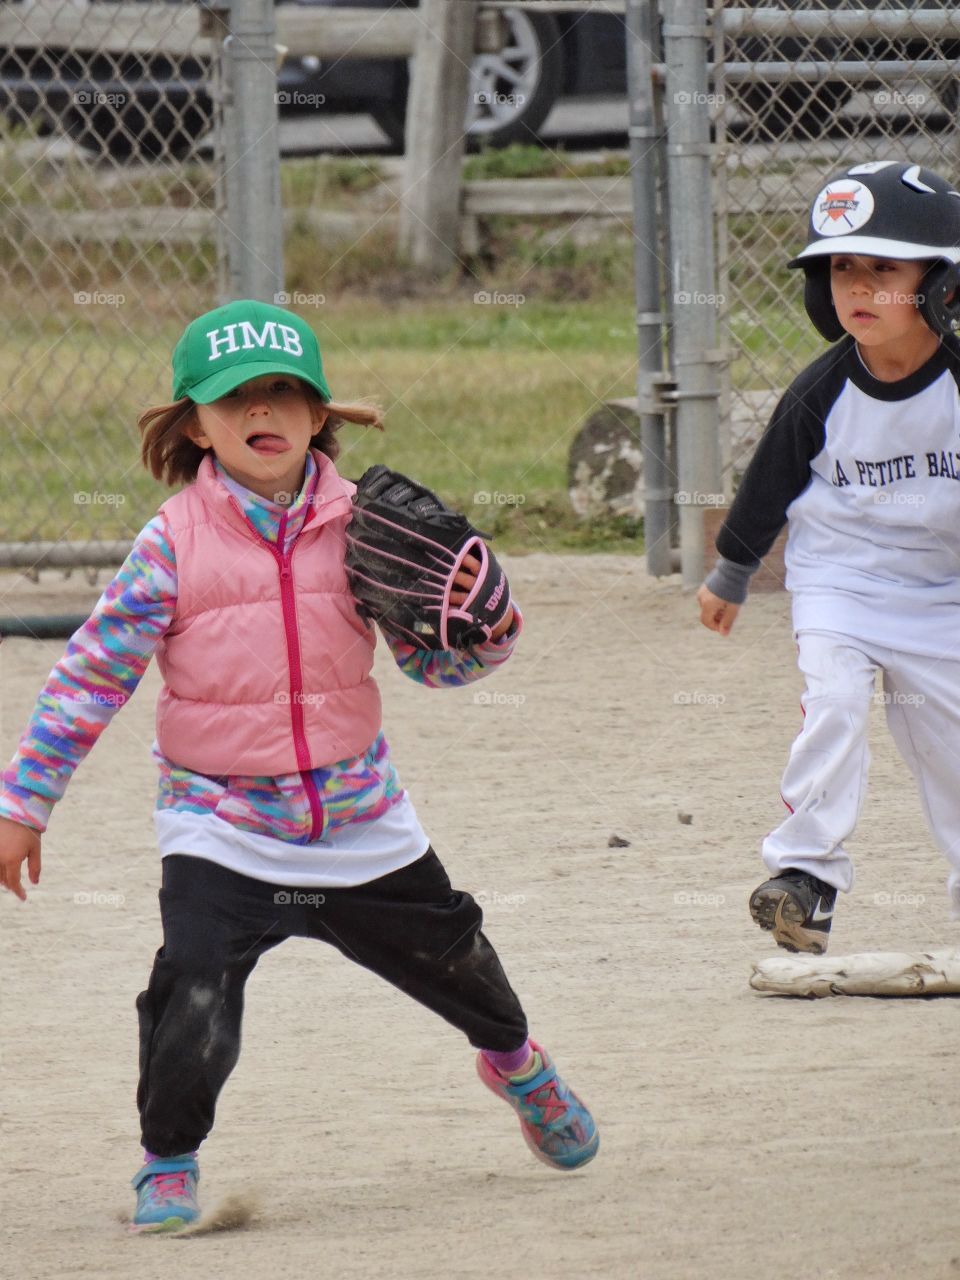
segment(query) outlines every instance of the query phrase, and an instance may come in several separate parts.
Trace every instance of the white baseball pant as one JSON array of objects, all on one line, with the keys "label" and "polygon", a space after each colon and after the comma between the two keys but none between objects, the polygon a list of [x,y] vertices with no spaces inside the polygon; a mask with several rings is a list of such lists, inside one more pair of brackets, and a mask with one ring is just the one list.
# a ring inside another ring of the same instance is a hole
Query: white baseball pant
[{"label": "white baseball pant", "polygon": [[[790,867],[806,871],[847,893],[853,885],[853,865],[843,845],[856,826],[866,790],[870,756],[867,740],[868,719],[872,703],[882,698],[889,728],[900,753],[914,775],[929,829],[951,866],[947,882],[954,914],[960,918],[960,660],[904,653],[830,632],[802,631],[797,634],[798,663],[807,683],[802,702],[805,723],[793,745],[781,783],[781,795],[791,815],[762,841],[762,860],[773,874]],[[877,669],[883,672],[883,694],[874,694]]]}]

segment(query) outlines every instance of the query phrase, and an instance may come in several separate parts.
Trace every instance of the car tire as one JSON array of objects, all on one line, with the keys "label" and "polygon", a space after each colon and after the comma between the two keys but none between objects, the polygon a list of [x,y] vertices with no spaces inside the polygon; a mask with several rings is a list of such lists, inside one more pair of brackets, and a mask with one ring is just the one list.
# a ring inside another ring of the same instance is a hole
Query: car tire
[{"label": "car tire", "polygon": [[[471,66],[469,95],[465,119],[468,147],[473,150],[483,146],[504,147],[514,143],[535,142],[538,131],[560,95],[564,78],[564,53],[559,25],[552,15],[506,9],[503,15],[509,26],[509,40],[497,54],[477,54]],[[403,152],[409,77],[408,73],[401,78],[401,91],[393,101],[375,110],[372,115],[395,149]],[[522,95],[523,102],[509,101]]]},{"label": "car tire", "polygon": [[198,94],[177,110],[165,101],[148,105],[134,97],[120,107],[104,104],[74,105],[63,119],[64,127],[71,138],[81,146],[99,155],[121,160],[170,158],[183,159],[212,125],[213,107],[208,95]]}]

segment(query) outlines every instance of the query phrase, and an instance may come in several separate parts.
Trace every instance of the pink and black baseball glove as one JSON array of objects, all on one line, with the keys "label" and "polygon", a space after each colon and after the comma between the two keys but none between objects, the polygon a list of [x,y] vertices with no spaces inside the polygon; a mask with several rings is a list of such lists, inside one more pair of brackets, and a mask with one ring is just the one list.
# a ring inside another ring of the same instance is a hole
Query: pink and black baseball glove
[{"label": "pink and black baseball glove", "polygon": [[[462,515],[447,508],[433,492],[385,466],[370,467],[358,482],[353,501],[353,516],[347,528],[346,571],[360,614],[377,622],[383,631],[422,649],[465,649],[488,639],[511,605],[507,578],[480,532]],[[450,597],[464,594],[465,587],[456,581],[458,573],[473,574],[463,566],[468,555],[474,557],[481,566],[463,601],[454,602]]]}]

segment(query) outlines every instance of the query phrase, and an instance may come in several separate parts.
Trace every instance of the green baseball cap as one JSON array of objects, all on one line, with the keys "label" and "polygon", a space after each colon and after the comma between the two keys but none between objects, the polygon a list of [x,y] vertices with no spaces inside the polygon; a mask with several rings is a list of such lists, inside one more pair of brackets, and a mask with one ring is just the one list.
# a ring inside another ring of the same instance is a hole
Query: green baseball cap
[{"label": "green baseball cap", "polygon": [[291,375],[313,386],[326,401],[333,398],[324,376],[319,346],[312,330],[300,317],[285,309],[254,300],[240,300],[208,312],[189,323],[173,353],[173,399],[188,397],[200,404],[211,403],[249,380],[276,372]]}]

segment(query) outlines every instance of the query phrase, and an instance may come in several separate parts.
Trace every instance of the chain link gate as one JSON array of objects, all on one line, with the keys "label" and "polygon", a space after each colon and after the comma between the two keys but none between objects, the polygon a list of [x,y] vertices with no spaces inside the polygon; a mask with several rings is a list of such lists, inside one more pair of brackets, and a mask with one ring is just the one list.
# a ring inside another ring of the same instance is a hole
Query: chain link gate
[{"label": "chain link gate", "polygon": [[[693,0],[625,0],[633,60],[628,60],[637,273],[638,386],[648,572],[661,576],[676,565],[668,490],[679,509],[679,559],[685,587],[697,586],[712,557],[712,529],[718,520],[704,511],[728,503],[782,391],[824,346],[803,309],[803,274],[786,270],[786,262],[805,244],[810,201],[835,173],[860,161],[908,160],[960,180],[960,10],[919,0],[788,0],[784,3]],[[657,224],[646,197],[658,176],[666,178]],[[663,36],[662,62],[658,62],[657,29]]]},{"label": "chain link gate", "polygon": [[786,261],[804,245],[809,203],[834,172],[859,161],[902,159],[930,167],[957,181],[960,177],[960,121],[957,116],[960,81],[960,11],[920,0],[884,0],[870,5],[804,0],[760,8],[717,1],[713,16],[714,70],[711,94],[704,105],[713,119],[716,141],[713,185],[717,234],[717,298],[721,342],[731,357],[722,386],[721,422],[734,424],[723,458],[727,487],[739,480],[779,394],[824,345],[807,319],[803,305],[803,273],[786,270]]},{"label": "chain link gate", "polygon": [[16,0],[2,6],[0,72],[0,162],[3,174],[0,232],[5,430],[0,519],[0,566],[116,564],[165,494],[138,464],[137,412],[148,404],[169,401],[169,362],[173,344],[189,319],[223,300],[230,285],[220,139],[218,43],[201,36],[196,5],[176,3],[117,3],[113,0]]},{"label": "chain link gate", "polygon": [[[279,281],[278,254],[264,240],[276,183],[251,183],[230,163],[228,182],[217,181],[224,134],[252,161],[251,142],[275,154],[265,113],[224,131],[215,127],[218,67],[190,4],[73,0],[14,0],[0,7],[0,154],[4,186],[0,218],[0,274],[7,339],[3,347],[6,429],[0,526],[0,566],[46,563],[114,563],[163,495],[138,465],[135,417],[142,405],[167,398],[169,350],[186,320],[230,294],[272,295],[269,280]],[[738,423],[724,454],[727,487],[742,471],[778,392],[821,347],[803,312],[800,279],[785,270],[786,258],[802,243],[808,202],[831,173],[850,161],[906,157],[956,176],[960,171],[957,113],[960,78],[960,13],[917,0],[871,4],[797,0],[774,7],[717,2],[702,56],[714,63],[701,109],[713,128],[713,196],[717,235],[716,289],[685,303],[714,310],[730,364],[721,380],[721,421]],[[234,51],[266,70],[272,6],[252,0]],[[261,184],[267,197],[256,211],[238,209],[238,202]],[[259,284],[244,283],[238,253],[260,270]],[[688,6],[662,4],[664,19]]]}]

